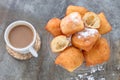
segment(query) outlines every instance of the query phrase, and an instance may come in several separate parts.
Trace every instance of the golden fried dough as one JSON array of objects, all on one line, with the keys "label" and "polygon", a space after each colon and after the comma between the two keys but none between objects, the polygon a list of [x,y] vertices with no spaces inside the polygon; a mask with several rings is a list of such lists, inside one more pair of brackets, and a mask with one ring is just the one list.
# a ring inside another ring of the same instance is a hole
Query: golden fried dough
[{"label": "golden fried dough", "polygon": [[100,17],[101,23],[100,28],[98,28],[99,33],[101,34],[105,34],[111,31],[112,29],[111,25],[109,23],[106,18],[104,13],[102,11],[99,15],[98,13],[99,19]]},{"label": "golden fried dough", "polygon": [[77,33],[72,36],[72,45],[80,49],[82,49],[86,51],[88,51],[92,48],[95,43],[100,37],[101,36],[97,30],[96,29],[84,28],[86,29],[82,31]]},{"label": "golden fried dough", "polygon": [[99,28],[100,26],[100,19],[98,15],[93,12],[89,12],[85,13],[85,15],[83,16],[83,20],[85,24],[86,27],[95,28]]},{"label": "golden fried dough", "polygon": [[81,17],[79,13],[78,12],[74,12],[70,14],[62,19],[60,26],[62,33],[66,35],[71,35],[84,29],[84,25],[82,19],[81,21]]},{"label": "golden fried dough", "polygon": [[54,36],[62,35],[62,33],[60,29],[60,25],[61,21],[59,18],[53,18],[49,20],[45,28],[48,32],[49,32]]},{"label": "golden fried dough", "polygon": [[82,52],[78,49],[74,47],[73,48],[72,46],[67,48],[62,52],[61,52],[59,56],[56,58],[55,63],[56,64],[60,65],[61,66],[67,70],[71,72],[73,71],[81,65],[82,65],[84,58]]},{"label": "golden fried dough", "polygon": [[85,8],[80,6],[76,6],[70,5],[67,7],[66,14],[67,15],[68,15],[73,12],[78,12],[81,16],[82,18],[84,15],[88,10]]},{"label": "golden fried dough", "polygon": [[110,50],[107,40],[104,38],[100,38],[94,46],[89,52],[84,52],[84,55],[87,67],[88,66],[100,64],[108,60],[110,56]]},{"label": "golden fried dough", "polygon": [[51,42],[51,48],[52,52],[59,52],[63,51],[66,47],[68,47],[70,41],[68,40],[66,36],[62,35],[61,35],[59,36],[58,36],[54,38],[53,39]]}]

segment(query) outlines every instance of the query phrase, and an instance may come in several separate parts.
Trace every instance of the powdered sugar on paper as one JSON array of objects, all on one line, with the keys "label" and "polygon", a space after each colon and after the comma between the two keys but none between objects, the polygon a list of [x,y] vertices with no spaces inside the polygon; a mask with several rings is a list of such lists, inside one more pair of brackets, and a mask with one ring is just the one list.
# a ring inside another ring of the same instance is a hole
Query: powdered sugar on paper
[{"label": "powdered sugar on paper", "polygon": [[104,75],[99,77],[97,77],[95,76],[96,72],[100,72],[105,70],[104,62],[103,64],[94,66],[90,66],[90,71],[89,72],[79,73],[74,77],[73,77],[69,80],[106,80],[105,76]]}]

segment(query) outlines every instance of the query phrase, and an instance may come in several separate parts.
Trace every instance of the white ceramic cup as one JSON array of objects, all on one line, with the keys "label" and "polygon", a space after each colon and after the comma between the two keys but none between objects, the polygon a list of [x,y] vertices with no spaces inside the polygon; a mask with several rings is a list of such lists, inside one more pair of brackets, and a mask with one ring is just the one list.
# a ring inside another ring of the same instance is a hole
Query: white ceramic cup
[{"label": "white ceramic cup", "polygon": [[[38,57],[38,55],[35,49],[33,48],[36,40],[36,31],[32,24],[28,23],[30,22],[20,20],[18,21],[16,21],[10,24],[5,31],[4,36],[5,41],[7,46],[14,50],[15,51],[20,53],[21,54],[26,54],[30,52],[34,57]],[[16,48],[13,46],[11,44],[8,37],[11,30],[12,29],[17,26],[19,25],[24,25],[28,27],[29,27],[33,32],[34,37],[33,35],[33,40],[27,47],[21,48]]]}]

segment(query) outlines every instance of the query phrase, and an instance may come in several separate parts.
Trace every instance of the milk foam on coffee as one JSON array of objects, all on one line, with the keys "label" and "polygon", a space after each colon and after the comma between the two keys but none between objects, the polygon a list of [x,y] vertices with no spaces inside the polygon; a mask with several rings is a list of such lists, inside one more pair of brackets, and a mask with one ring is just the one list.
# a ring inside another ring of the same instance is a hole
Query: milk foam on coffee
[{"label": "milk foam on coffee", "polygon": [[23,48],[28,46],[33,40],[33,31],[28,27],[24,25],[19,25],[17,26],[12,29],[11,30],[8,37],[11,45],[15,47],[16,48]]}]

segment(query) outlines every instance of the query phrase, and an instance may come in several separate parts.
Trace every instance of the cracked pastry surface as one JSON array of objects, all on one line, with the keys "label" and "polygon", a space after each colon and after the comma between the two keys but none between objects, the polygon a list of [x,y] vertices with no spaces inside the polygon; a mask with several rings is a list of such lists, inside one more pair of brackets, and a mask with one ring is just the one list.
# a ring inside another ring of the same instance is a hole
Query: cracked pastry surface
[{"label": "cracked pastry surface", "polygon": [[66,47],[68,47],[70,41],[68,40],[66,36],[62,35],[58,36],[52,39],[54,40],[51,41],[51,45],[49,46],[51,46],[51,50],[54,52],[59,52],[63,51]]},{"label": "cracked pastry surface", "polygon": [[98,15],[93,12],[89,12],[85,13],[85,15],[83,16],[83,20],[85,24],[86,27],[95,28],[99,28],[100,26],[100,19]]}]

